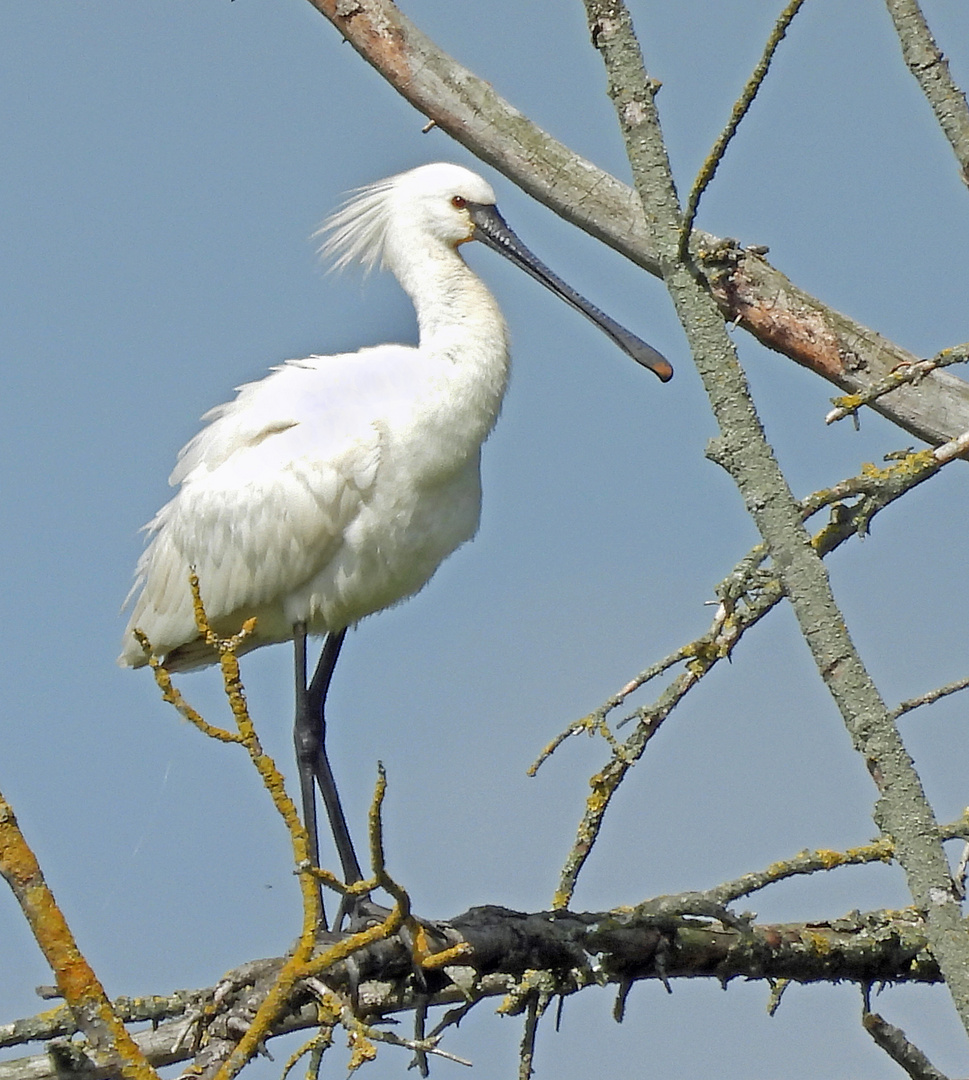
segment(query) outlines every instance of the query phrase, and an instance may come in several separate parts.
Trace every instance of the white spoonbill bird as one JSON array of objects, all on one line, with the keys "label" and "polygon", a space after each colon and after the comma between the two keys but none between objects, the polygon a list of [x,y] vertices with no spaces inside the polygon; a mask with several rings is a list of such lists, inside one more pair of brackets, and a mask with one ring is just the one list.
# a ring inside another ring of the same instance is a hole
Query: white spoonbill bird
[{"label": "white spoonbill bird", "polygon": [[[169,482],[179,490],[146,528],[150,539],[138,563],[134,606],[119,662],[136,668],[147,662],[132,630],[141,629],[170,670],[208,666],[218,658],[197,634],[188,579],[194,569],[209,619],[217,633],[231,635],[249,616],[258,619],[244,650],[287,640],[295,641],[297,702],[295,736],[304,815],[314,862],[318,864],[314,778],[319,782],[347,882],[362,878],[324,751],[324,703],[330,679],[347,627],[420,591],[446,557],[475,534],[480,520],[480,448],[494,426],[507,384],[508,334],[498,304],[459,254],[460,244],[477,239],[503,254],[601,327],[615,343],[665,381],[673,375],[667,360],[579,296],[532,255],[499,216],[490,184],[467,168],[444,163],[425,165],[363,188],[326,222],[324,251],[340,268],[352,262],[389,267],[414,303],[419,327],[419,346],[388,344],[345,354],[290,360],[261,380],[240,387],[235,399],[205,414],[206,425],[181,451]],[[307,682],[306,635],[328,634],[314,677]]]}]

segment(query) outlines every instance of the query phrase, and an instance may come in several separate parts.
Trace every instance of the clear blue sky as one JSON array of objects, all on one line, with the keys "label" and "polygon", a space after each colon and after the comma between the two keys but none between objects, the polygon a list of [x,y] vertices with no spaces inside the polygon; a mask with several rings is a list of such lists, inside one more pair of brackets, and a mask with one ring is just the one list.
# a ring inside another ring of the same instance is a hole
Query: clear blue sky
[{"label": "clear blue sky", "polygon": [[[200,0],[192,4],[6,3],[0,33],[2,472],[2,730],[0,780],[81,942],[113,996],[206,985],[246,958],[284,952],[299,928],[287,840],[241,754],[207,742],[161,704],[149,675],[116,669],[123,600],[141,544],[138,529],[170,494],[164,479],[204,411],[285,358],[413,337],[412,311],[392,279],[324,276],[309,235],[349,188],[429,160],[473,161],[397,97],[303,0]],[[668,387],[638,369],[583,320],[483,248],[468,255],[503,304],[515,342],[512,391],[484,458],[485,506],[480,536],[451,559],[421,596],[351,633],[332,691],[332,751],[353,827],[360,833],[379,758],[388,768],[387,843],[390,866],[423,915],[447,917],[486,901],[529,910],[547,907],[602,747],[591,741],[570,742],[533,781],[524,771],[546,741],[645,666],[707,627],[713,588],[755,538],[728,478],[703,457],[714,425],[662,287],[486,171],[507,219],[542,258],[600,306],[665,352],[678,368]],[[950,152],[900,58],[884,6],[811,0],[782,45],[772,74],[701,209],[702,227],[771,249],[771,259],[799,285],[921,355],[966,339],[967,196]],[[872,787],[785,611],[775,611],[670,721],[618,799],[574,902],[589,910],[718,882],[810,846],[847,847],[870,838]],[[610,1028],[611,994],[584,994],[566,1004],[561,1033],[541,1033],[539,1075],[570,1080],[596,1075],[691,1077],[877,1080],[894,1070],[861,1031],[852,987],[792,988],[774,1020],[765,1016],[766,986],[634,988],[623,1029]],[[965,469],[958,466],[879,518],[869,539],[834,557],[830,568],[854,635],[890,702],[965,674]],[[402,1],[401,7],[436,40],[562,141],[624,178],[629,174],[579,0]],[[761,50],[780,0],[635,0],[633,10],[653,74],[681,190],[687,187]],[[765,422],[798,495],[827,485],[913,440],[870,414],[858,431],[821,422],[834,389],[737,335]],[[967,800],[966,703],[958,698],[906,719],[905,732],[941,818],[956,817]],[[907,902],[898,871],[879,867],[778,888],[751,901],[763,920],[798,919]],[[243,666],[255,717],[270,752],[291,773],[291,653],[283,646],[255,654]],[[899,989],[878,1001],[948,1072],[966,1073],[965,1045],[944,992]],[[51,978],[10,897],[0,893],[0,1021],[39,1010],[32,987]],[[475,1060],[474,1080],[513,1076],[520,1026],[482,1005],[448,1045]],[[969,83],[969,10],[962,0],[925,0],[924,7],[962,85]],[[212,719],[221,715],[216,674],[186,677],[182,688]],[[401,1076],[406,1057],[386,1047],[368,1077]],[[252,1080],[278,1075],[279,1065],[256,1064]],[[342,1076],[338,1049],[325,1075]],[[464,1075],[442,1062],[435,1076]]]}]

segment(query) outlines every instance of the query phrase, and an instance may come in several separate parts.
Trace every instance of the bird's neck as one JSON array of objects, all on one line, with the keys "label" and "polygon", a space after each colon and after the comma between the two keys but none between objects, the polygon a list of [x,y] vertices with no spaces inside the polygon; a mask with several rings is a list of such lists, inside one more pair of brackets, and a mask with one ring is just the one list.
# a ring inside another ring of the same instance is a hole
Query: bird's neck
[{"label": "bird's neck", "polygon": [[496,302],[481,280],[472,272],[456,249],[447,245],[425,243],[408,249],[407,255],[394,270],[402,286],[410,297],[416,310],[422,348],[431,344],[433,338],[441,334],[466,331],[472,334],[490,332],[496,340],[505,338],[504,322]]},{"label": "bird's neck", "polygon": [[466,433],[472,440],[484,438],[496,419],[507,384],[508,368],[508,337],[506,325],[494,297],[452,246],[437,245],[411,249],[394,271],[399,281],[414,303],[418,321],[421,353],[430,361],[440,364],[440,377],[455,407],[466,412],[473,430]]}]

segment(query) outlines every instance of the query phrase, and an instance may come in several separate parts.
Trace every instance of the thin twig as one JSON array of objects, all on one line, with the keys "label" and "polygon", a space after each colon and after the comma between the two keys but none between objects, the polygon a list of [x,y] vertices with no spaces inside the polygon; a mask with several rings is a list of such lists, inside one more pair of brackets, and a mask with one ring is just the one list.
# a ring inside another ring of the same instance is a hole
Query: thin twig
[{"label": "thin twig", "polygon": [[162,693],[162,700],[174,707],[179,714],[206,735],[219,741],[240,743],[243,741],[241,735],[210,724],[191,706],[187,702],[172,682],[170,674],[154,651],[151,643],[146,634],[137,627],[132,633],[141,646],[156,682]]},{"label": "thin twig", "polygon": [[225,693],[238,730],[232,733],[208,724],[182,698],[172,684],[168,672],[152,653],[149,642],[142,633],[139,637],[164,698],[208,736],[227,742],[241,742],[247,751],[289,833],[299,877],[303,908],[302,928],[299,939],[276,981],[261,1003],[249,1029],[218,1070],[218,1080],[231,1080],[248,1062],[268,1036],[275,1021],[287,1006],[294,987],[306,969],[312,955],[322,914],[319,894],[311,870],[308,837],[291,798],[286,791],[283,777],[271,757],[264,753],[248,710],[237,658],[237,650],[254,629],[255,619],[247,620],[238,634],[226,639],[220,638],[211,627],[204,609],[197,576],[192,572],[190,579],[196,625],[200,634],[218,653]]},{"label": "thin twig", "polygon": [[729,144],[752,104],[767,74],[777,48],[783,39],[790,24],[806,0],[790,0],[776,22],[767,41],[764,51],[741,95],[734,105],[729,122],[712,148],[693,184],[688,197],[679,239],[679,259],[684,260],[687,256],[693,225],[701,198],[713,178]]},{"label": "thin twig", "polygon": [[428,1037],[433,1038],[439,1035],[448,1027],[452,1026],[457,1027],[464,1018],[477,1003],[477,998],[464,1002],[460,1005],[448,1010],[435,1027],[433,1028]]},{"label": "thin twig", "polygon": [[892,715],[896,718],[906,713],[923,706],[932,704],[945,697],[965,689],[969,688],[969,676],[945,685],[920,696],[902,702],[892,711]]},{"label": "thin twig", "polygon": [[[636,709],[626,720],[635,720],[636,728],[625,741],[613,746],[610,761],[589,780],[591,791],[572,846],[564,863],[553,902],[554,907],[567,907],[579,875],[595,843],[611,799],[665,719],[686,694],[722,660],[728,658],[744,634],[784,598],[784,590],[775,573],[761,565],[766,556],[763,544],[753,548],[715,589],[720,602],[708,631],[647,669],[587,717],[572,724],[544,750],[529,772],[533,772],[571,733],[607,730],[605,717],[633,691],[682,660],[686,666],[654,702]],[[874,516],[908,491],[929,478],[957,457],[966,435],[941,447],[901,456],[881,469],[868,464],[858,476],[849,478],[831,488],[808,496],[800,505],[802,520],[835,503],[832,519],[812,537],[812,546],[824,557],[853,536],[864,534]],[[844,504],[847,499],[858,500],[851,506]]]},{"label": "thin twig", "polygon": [[932,371],[969,361],[969,344],[962,344],[941,351],[931,358],[900,365],[888,373],[885,377],[874,382],[862,393],[847,395],[831,399],[834,407],[824,418],[824,422],[829,425],[846,417],[856,415],[862,406],[869,405],[902,386],[917,383]]},{"label": "thin twig", "polygon": [[791,858],[774,862],[764,870],[746,874],[732,881],[725,882],[703,893],[706,897],[725,905],[792,876],[812,874],[850,865],[862,865],[874,862],[890,863],[894,855],[894,847],[888,839],[879,839],[870,844],[840,852],[835,850],[821,849],[813,851],[804,850]]}]

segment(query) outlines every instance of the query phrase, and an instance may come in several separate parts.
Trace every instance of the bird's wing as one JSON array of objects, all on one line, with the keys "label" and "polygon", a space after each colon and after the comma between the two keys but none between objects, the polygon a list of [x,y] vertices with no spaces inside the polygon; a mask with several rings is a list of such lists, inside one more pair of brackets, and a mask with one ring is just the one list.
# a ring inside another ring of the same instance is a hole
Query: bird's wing
[{"label": "bird's wing", "polygon": [[[151,539],[139,563],[135,591],[141,588],[129,626],[143,629],[158,652],[166,652],[196,637],[187,580],[192,567],[199,577],[202,597],[211,621],[257,612],[266,641],[288,637],[292,627],[264,625],[285,597],[319,572],[338,552],[345,531],[376,482],[387,425],[405,411],[415,395],[414,370],[407,367],[415,351],[404,346],[385,346],[352,354],[290,361],[260,381],[240,387],[236,399],[206,414],[208,424],[183,450],[170,480],[182,487],[147,527]],[[132,664],[140,659],[128,635],[125,657]]]}]

